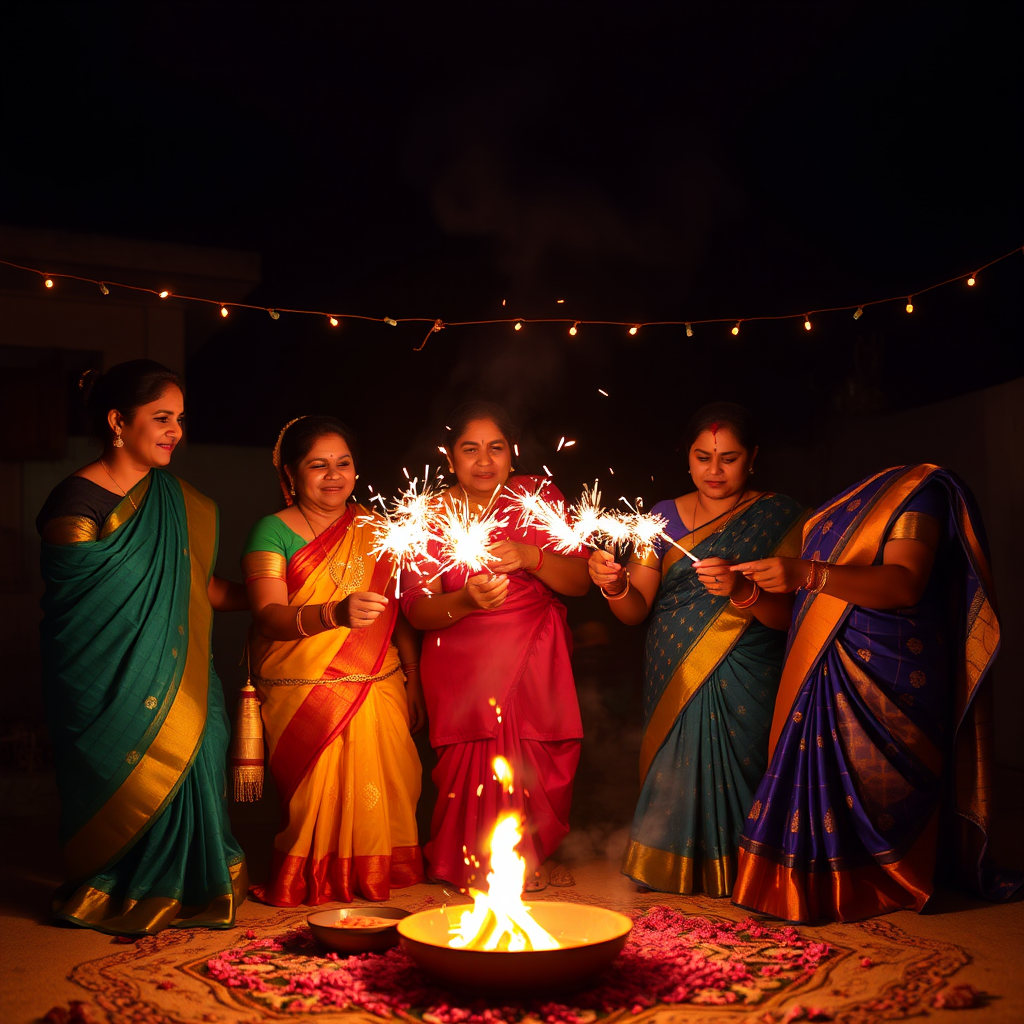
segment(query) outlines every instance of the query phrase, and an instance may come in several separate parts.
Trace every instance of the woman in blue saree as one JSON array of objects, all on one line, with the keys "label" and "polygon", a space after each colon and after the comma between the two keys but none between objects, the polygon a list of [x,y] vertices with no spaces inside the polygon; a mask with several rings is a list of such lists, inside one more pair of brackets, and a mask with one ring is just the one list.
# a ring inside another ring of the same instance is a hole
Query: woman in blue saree
[{"label": "woman in blue saree", "polygon": [[767,763],[768,729],[779,679],[792,602],[790,595],[769,595],[728,569],[731,563],[776,553],[797,553],[802,511],[790,498],[750,487],[757,449],[746,412],[732,403],[715,403],[698,411],[685,437],[694,491],[656,505],[652,511],[667,519],[666,533],[700,559],[695,565],[680,548],[664,543],[647,560],[632,559],[626,572],[604,551],[596,551],[590,561],[591,574],[617,618],[630,625],[649,619],[645,652],[644,691],[645,726],[641,749],[641,791],[622,871],[643,887],[670,892],[729,896],[735,875],[737,842],[753,793]]},{"label": "woman in blue saree", "polygon": [[221,688],[209,655],[213,608],[246,608],[245,589],[212,576],[217,544],[217,510],[215,504],[163,469],[182,434],[183,400],[178,377],[158,364],[141,359],[116,366],[94,383],[86,401],[97,433],[105,442],[103,455],[55,487],[36,521],[42,537],[41,567],[46,584],[41,628],[43,684],[62,802],[59,833],[68,879],[55,896],[56,919],[114,934],[150,934],[167,927],[229,928],[248,888],[244,858],[230,831],[225,805],[228,728]]},{"label": "woman in blue saree", "polygon": [[740,850],[740,869],[733,899],[742,906],[791,921],[855,920],[902,908],[920,911],[933,892],[937,872],[989,898],[1005,898],[1019,888],[1020,880],[989,868],[985,861],[989,816],[990,720],[986,679],[999,645],[999,628],[981,522],[970,492],[955,476],[931,464],[888,469],[857,484],[820,509],[806,525],[802,557],[752,560],[733,569],[775,594],[798,591],[786,661],[771,732],[772,761],[750,807]]}]

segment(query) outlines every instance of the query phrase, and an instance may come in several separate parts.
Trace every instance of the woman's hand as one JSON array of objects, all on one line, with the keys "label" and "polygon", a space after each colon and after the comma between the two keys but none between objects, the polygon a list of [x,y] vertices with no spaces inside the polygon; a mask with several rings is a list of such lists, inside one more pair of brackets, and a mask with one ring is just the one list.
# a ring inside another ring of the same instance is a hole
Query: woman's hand
[{"label": "woman's hand", "polygon": [[730,562],[719,557],[712,556],[694,563],[694,568],[699,579],[709,593],[721,597],[731,597],[738,589],[744,587],[738,575],[730,571],[732,567]]},{"label": "woman's hand", "polygon": [[595,585],[602,589],[606,589],[611,593],[621,592],[626,582],[626,573],[623,567],[614,562],[612,554],[597,548],[588,559],[588,569],[591,579]]},{"label": "woman's hand", "polygon": [[351,629],[362,629],[371,626],[388,606],[388,599],[383,595],[372,592],[353,592],[338,605],[335,611],[335,618],[339,626],[345,626]]},{"label": "woman's hand", "polygon": [[406,695],[410,726],[410,732],[415,733],[421,730],[426,723],[427,719],[425,702],[418,667],[411,666],[405,670],[406,678]]},{"label": "woman's hand", "polygon": [[503,604],[507,596],[508,584],[507,576],[488,573],[482,573],[469,578],[466,584],[465,591],[471,602],[478,608],[486,611],[495,610]]},{"label": "woman's hand", "polygon": [[809,561],[797,558],[780,556],[771,557],[732,565],[730,569],[733,574],[741,574],[765,591],[771,593],[789,593],[798,590],[806,581],[810,565]]},{"label": "woman's hand", "polygon": [[506,574],[519,570],[529,571],[537,567],[541,560],[540,551],[537,546],[510,540],[504,540],[487,546],[487,551],[495,558],[487,567],[495,574]]}]

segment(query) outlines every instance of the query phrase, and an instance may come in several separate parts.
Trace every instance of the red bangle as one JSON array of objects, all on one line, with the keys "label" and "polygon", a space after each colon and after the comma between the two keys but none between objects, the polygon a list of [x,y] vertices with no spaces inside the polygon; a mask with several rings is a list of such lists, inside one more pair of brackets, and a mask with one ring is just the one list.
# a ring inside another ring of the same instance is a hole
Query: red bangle
[{"label": "red bangle", "polygon": [[762,590],[758,587],[757,583],[752,581],[753,590],[749,598],[739,603],[731,597],[730,602],[736,609],[745,609],[751,607],[758,599]]},{"label": "red bangle", "polygon": [[536,566],[527,570],[529,573],[535,574],[539,572],[544,562],[544,549],[538,545],[539,558]]}]

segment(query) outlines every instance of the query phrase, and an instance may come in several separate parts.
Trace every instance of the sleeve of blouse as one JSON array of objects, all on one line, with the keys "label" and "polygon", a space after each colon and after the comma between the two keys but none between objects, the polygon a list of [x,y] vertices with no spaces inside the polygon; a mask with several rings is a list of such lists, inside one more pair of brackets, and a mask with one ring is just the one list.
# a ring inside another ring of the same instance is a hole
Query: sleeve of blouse
[{"label": "sleeve of blouse", "polygon": [[258,521],[251,530],[243,549],[241,564],[246,584],[259,577],[286,580],[287,556],[282,528],[286,529],[277,516],[268,516]]},{"label": "sleeve of blouse", "polygon": [[912,497],[903,513],[899,516],[890,530],[886,540],[899,540],[903,539],[918,540],[935,550],[940,542],[946,517],[946,507],[948,500],[941,485],[936,482],[928,484]]}]

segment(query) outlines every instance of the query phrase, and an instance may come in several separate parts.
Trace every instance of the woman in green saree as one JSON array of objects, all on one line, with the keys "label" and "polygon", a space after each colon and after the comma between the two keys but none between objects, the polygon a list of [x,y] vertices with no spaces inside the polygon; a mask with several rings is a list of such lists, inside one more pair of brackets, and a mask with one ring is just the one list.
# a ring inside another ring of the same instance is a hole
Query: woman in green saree
[{"label": "woman in green saree", "polygon": [[790,498],[750,487],[757,449],[746,412],[732,403],[714,403],[697,411],[685,438],[694,491],[655,505],[652,511],[666,518],[665,532],[700,559],[694,564],[679,547],[665,543],[649,558],[620,567],[606,551],[595,551],[590,560],[591,579],[600,587],[616,617],[630,626],[649,619],[645,651],[644,694],[645,728],[641,748],[641,791],[622,871],[643,887],[670,892],[729,896],[735,877],[738,842],[750,802],[767,764],[768,735],[792,607],[791,596],[764,593],[726,568],[752,551],[791,553],[800,549],[801,509]]},{"label": "woman in green saree", "polygon": [[212,611],[247,608],[244,587],[213,577],[218,525],[215,504],[163,469],[182,435],[183,395],[177,375],[149,359],[120,364],[91,383],[86,404],[104,448],[102,456],[56,486],[36,520],[42,538],[41,567],[46,584],[41,628],[43,688],[53,743],[61,802],[60,837],[68,880],[55,894],[56,919],[114,934],[152,934],[166,927],[229,928],[248,888],[243,854],[230,833],[225,804],[228,727],[221,688],[210,657]]}]

